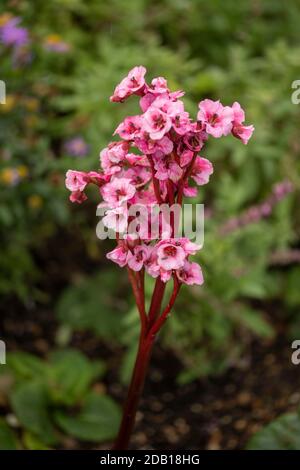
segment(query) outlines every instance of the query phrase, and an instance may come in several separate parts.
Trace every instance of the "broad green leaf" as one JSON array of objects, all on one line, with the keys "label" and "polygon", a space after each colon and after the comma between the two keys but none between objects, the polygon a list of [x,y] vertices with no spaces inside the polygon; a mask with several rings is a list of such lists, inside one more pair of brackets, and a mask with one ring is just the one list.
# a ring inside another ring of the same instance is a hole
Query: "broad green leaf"
[{"label": "broad green leaf", "polygon": [[122,277],[117,277],[117,272],[106,271],[99,275],[84,279],[81,283],[76,286],[71,286],[64,291],[57,306],[57,312],[59,320],[75,329],[83,330],[88,329],[94,332],[104,339],[115,340],[120,336],[122,331],[121,324],[122,318],[128,307],[126,300],[126,296],[128,291],[127,284],[124,284],[124,291],[123,300],[117,298],[117,294],[120,290],[122,286]]},{"label": "broad green leaf", "polygon": [[239,323],[247,328],[257,335],[263,337],[270,338],[274,335],[274,331],[271,325],[265,320],[263,316],[263,312],[241,306],[241,310],[237,309],[232,313],[234,317]]},{"label": "broad green leaf", "polygon": [[0,450],[16,450],[18,447],[18,442],[16,437],[14,433],[5,421],[4,419],[0,418]]},{"label": "broad green leaf", "polygon": [[8,354],[7,360],[7,364],[14,372],[19,378],[25,378],[23,379],[32,378],[36,377],[40,379],[45,373],[45,370],[47,366],[42,360],[35,356],[31,354],[24,352],[19,351],[13,352]]},{"label": "broad green leaf", "polygon": [[56,438],[53,426],[50,419],[48,409],[48,399],[45,387],[41,382],[25,382],[17,387],[12,394],[11,398],[12,408],[22,425],[27,429],[38,436],[42,441],[49,445],[56,443]]},{"label": "broad green leaf", "polygon": [[99,395],[93,392],[87,397],[87,398],[81,412],[76,416],[69,416],[60,410],[55,413],[55,420],[57,424],[64,432],[84,441],[101,442],[113,439],[117,433],[121,415],[119,406],[109,397],[104,395]]},{"label": "broad green leaf", "polygon": [[44,443],[36,436],[30,432],[26,431],[24,434],[23,439],[23,443],[26,449],[29,450],[50,450],[50,447],[48,446]]},{"label": "broad green leaf", "polygon": [[272,422],[265,427],[251,438],[247,446],[247,449],[252,450],[300,450],[300,419],[297,413],[283,415]]},{"label": "broad green leaf", "polygon": [[84,397],[93,381],[102,376],[105,369],[104,363],[100,361],[90,361],[80,352],[74,349],[55,351],[51,356],[50,360],[48,376],[49,392],[52,400],[57,403],[61,403],[67,405],[72,405],[76,403]]}]

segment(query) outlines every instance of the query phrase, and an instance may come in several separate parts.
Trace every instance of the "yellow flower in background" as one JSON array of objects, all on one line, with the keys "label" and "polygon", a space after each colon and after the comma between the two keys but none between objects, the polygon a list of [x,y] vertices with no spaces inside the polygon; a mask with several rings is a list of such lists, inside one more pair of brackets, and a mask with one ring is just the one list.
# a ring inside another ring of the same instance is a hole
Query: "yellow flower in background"
[{"label": "yellow flower in background", "polygon": [[8,94],[6,97],[6,102],[0,106],[0,110],[5,113],[9,112],[16,106],[17,102],[17,96],[12,94]]},{"label": "yellow flower in background", "polygon": [[29,207],[33,209],[37,209],[41,207],[43,204],[43,199],[38,194],[34,194],[30,196],[29,196],[27,200],[27,203]]},{"label": "yellow flower in background", "polygon": [[16,185],[19,181],[20,178],[18,173],[15,168],[6,168],[0,171],[0,181],[6,185],[8,186],[12,186]]},{"label": "yellow flower in background", "polygon": [[9,13],[2,13],[4,14],[0,15],[0,27],[5,25],[12,17],[13,16]]},{"label": "yellow flower in background", "polygon": [[17,185],[20,181],[28,176],[29,172],[28,168],[24,165],[21,165],[17,167],[9,167],[5,168],[0,171],[0,181],[4,184],[8,186],[13,186]]},{"label": "yellow flower in background", "polygon": [[27,177],[29,172],[28,167],[24,165],[21,165],[17,167],[17,171],[20,177],[21,178],[23,179]]}]

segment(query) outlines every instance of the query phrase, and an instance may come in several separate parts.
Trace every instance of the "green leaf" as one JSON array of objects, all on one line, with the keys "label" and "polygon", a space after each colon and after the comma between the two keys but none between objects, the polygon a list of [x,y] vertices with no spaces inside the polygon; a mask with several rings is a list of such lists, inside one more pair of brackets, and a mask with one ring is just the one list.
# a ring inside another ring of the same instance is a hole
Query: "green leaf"
[{"label": "green leaf", "polygon": [[17,450],[18,446],[17,438],[16,437],[11,429],[5,421],[4,419],[0,418],[0,450]]},{"label": "green leaf", "polygon": [[50,448],[37,437],[33,434],[27,431],[24,434],[23,438],[23,442],[26,449],[29,450],[50,450]]},{"label": "green leaf", "polygon": [[236,310],[232,313],[235,318],[239,323],[247,328],[257,335],[263,337],[272,338],[274,334],[274,330],[270,324],[265,320],[263,316],[263,312],[241,306],[241,308]]},{"label": "green leaf", "polygon": [[19,377],[24,379],[38,377],[36,378],[40,378],[45,374],[46,364],[42,360],[35,356],[31,354],[24,352],[18,352],[9,353],[7,357],[7,364],[15,373]]},{"label": "green leaf", "polygon": [[247,445],[247,449],[252,450],[300,450],[300,419],[297,413],[282,415],[282,416],[273,421],[252,437]]},{"label": "green leaf", "polygon": [[11,401],[13,410],[21,423],[24,427],[39,437],[44,442],[49,445],[55,444],[56,438],[52,424],[49,415],[47,407],[48,407],[48,399],[45,387],[41,382],[25,382],[18,386],[12,394]]},{"label": "green leaf", "polygon": [[[60,321],[65,324],[70,326],[75,329],[83,330],[87,329],[91,330],[97,334],[102,338],[112,340],[116,340],[122,333],[121,323],[123,316],[126,311],[128,306],[126,301],[121,300],[117,300],[117,294],[120,290],[122,286],[122,278],[116,278],[117,272],[104,271],[105,273],[82,280],[80,284],[72,286],[65,290],[59,301],[57,308],[57,314]],[[125,293],[129,290],[125,290]]]},{"label": "green leaf", "polygon": [[110,397],[92,392],[87,398],[81,411],[78,415],[73,417],[68,415],[61,411],[57,411],[55,414],[55,420],[58,426],[66,433],[79,439],[84,441],[101,442],[111,440],[116,436],[121,416],[120,408]]},{"label": "green leaf", "polygon": [[93,381],[102,376],[105,370],[105,366],[103,362],[99,361],[89,361],[80,351],[70,349],[53,352],[51,356],[48,377],[49,391],[51,399],[55,402],[67,405],[72,405],[76,403],[84,397]]}]

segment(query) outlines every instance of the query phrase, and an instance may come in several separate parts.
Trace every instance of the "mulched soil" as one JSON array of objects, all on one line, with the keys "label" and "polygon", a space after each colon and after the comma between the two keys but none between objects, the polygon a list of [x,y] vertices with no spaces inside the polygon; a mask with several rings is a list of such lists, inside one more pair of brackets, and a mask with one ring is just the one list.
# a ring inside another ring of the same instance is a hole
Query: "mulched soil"
[{"label": "mulched soil", "polygon": [[[138,412],[136,428],[131,443],[131,447],[157,450],[172,449],[198,450],[203,449],[243,449],[251,435],[256,432],[264,425],[282,413],[295,410],[300,405],[300,376],[298,367],[291,364],[290,357],[291,353],[290,342],[282,333],[274,341],[262,342],[253,341],[247,349],[240,364],[217,377],[208,377],[186,385],[177,385],[176,378],[182,366],[171,350],[164,350],[156,343],[143,398]],[[55,343],[56,321],[52,311],[39,308],[26,309],[11,301],[7,305],[3,305],[5,314],[1,316],[0,325],[1,337],[6,339],[8,350],[22,349],[45,357]],[[99,344],[99,340],[89,333],[74,333],[71,345],[77,347],[92,358],[101,357],[108,360],[108,373],[103,383],[95,386],[105,389],[121,403],[124,398],[127,390],[119,385],[117,371],[121,350],[111,350],[107,345]],[[82,444],[71,438],[66,438],[61,445],[65,448],[95,448],[94,444]],[[97,448],[108,448],[106,444]]]}]

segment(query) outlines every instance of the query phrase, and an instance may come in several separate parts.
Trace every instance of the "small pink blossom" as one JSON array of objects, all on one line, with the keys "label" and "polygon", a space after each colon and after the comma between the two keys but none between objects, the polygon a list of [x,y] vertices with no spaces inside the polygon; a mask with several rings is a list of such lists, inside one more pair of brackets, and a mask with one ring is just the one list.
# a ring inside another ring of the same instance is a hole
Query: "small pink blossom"
[{"label": "small pink blossom", "polygon": [[78,191],[84,191],[85,188],[88,182],[88,178],[86,173],[80,171],[68,170],[66,174],[66,178],[65,182],[67,189],[68,189],[73,192]]},{"label": "small pink blossom", "polygon": [[163,77],[157,77],[152,80],[151,85],[148,89],[150,93],[161,94],[161,93],[165,93],[170,91],[168,88],[167,84],[167,80]]},{"label": "small pink blossom", "polygon": [[83,191],[77,190],[72,192],[69,199],[73,203],[75,202],[80,204],[86,200],[87,200],[87,197]]},{"label": "small pink blossom", "polygon": [[181,153],[180,158],[180,165],[183,167],[189,164],[193,158],[194,154],[194,152],[188,149],[186,149]]},{"label": "small pink blossom", "polygon": [[171,129],[172,122],[169,116],[165,113],[159,109],[155,107],[150,107],[143,116],[143,130],[147,132],[152,140],[158,140],[162,139],[165,134]]},{"label": "small pink blossom", "polygon": [[157,248],[157,264],[163,269],[167,271],[170,270],[177,269],[183,266],[186,256],[185,252],[181,246],[178,246],[174,243],[168,243],[167,241],[163,241]]},{"label": "small pink blossom", "polygon": [[117,264],[121,267],[123,267],[127,265],[128,257],[128,248],[121,245],[116,248],[107,254],[106,257]]},{"label": "small pink blossom", "polygon": [[134,247],[133,251],[134,252],[129,254],[128,261],[128,265],[131,269],[135,271],[139,271],[143,268],[144,264],[148,259],[150,255],[151,249],[152,248],[145,246],[147,245],[138,245]]},{"label": "small pink blossom", "polygon": [[142,124],[142,121],[140,116],[130,116],[125,118],[123,122],[118,126],[113,135],[118,134],[122,138],[126,140],[133,140],[136,135],[140,132]]},{"label": "small pink blossom", "polygon": [[185,112],[182,112],[175,115],[172,120],[174,130],[180,135],[184,135],[191,130],[191,125],[190,120],[189,113]]},{"label": "small pink blossom", "polygon": [[141,91],[145,84],[145,80],[144,77],[146,73],[145,67],[141,66],[135,66],[128,74],[116,87],[114,93],[110,98],[110,102],[119,102],[123,101],[127,98],[133,94],[136,94]]},{"label": "small pink blossom", "polygon": [[243,110],[238,102],[234,102],[232,106],[233,114],[233,121],[232,134],[236,137],[240,139],[246,145],[251,137],[254,131],[254,126],[252,125],[246,126],[241,123],[243,123],[245,119],[245,115],[244,110]]},{"label": "small pink blossom", "polygon": [[224,106],[218,101],[213,101],[209,99],[205,99],[199,103],[199,111],[197,117],[197,119],[202,123],[200,124],[205,125],[206,132],[216,138],[218,138],[224,135],[228,135],[232,129],[233,113],[232,109],[228,106]]},{"label": "small pink blossom", "polygon": [[208,183],[210,175],[213,173],[213,166],[210,161],[202,157],[198,156],[197,156],[194,164],[191,176],[194,181],[199,185],[203,185]]},{"label": "small pink blossom", "polygon": [[151,139],[148,133],[144,132],[141,136],[135,139],[135,144],[141,152],[145,153],[146,154],[152,154],[158,151],[160,151],[164,154],[168,154],[172,152],[173,148],[173,142],[166,136],[159,140],[155,140]]},{"label": "small pink blossom", "polygon": [[154,94],[150,93],[147,93],[141,98],[139,103],[141,108],[143,112],[146,112],[151,105],[156,99],[156,97]]},{"label": "small pink blossom", "polygon": [[105,173],[112,175],[120,171],[123,163],[126,157],[129,147],[129,142],[119,141],[121,142],[113,142],[108,145],[108,147],[104,148],[100,153],[100,159],[101,165]]},{"label": "small pink blossom", "polygon": [[202,272],[201,268],[197,263],[193,262],[185,261],[184,265],[179,269],[175,272],[179,280],[183,283],[189,285],[202,285],[204,281]]},{"label": "small pink blossom", "polygon": [[129,179],[123,178],[115,178],[110,182],[103,186],[102,185],[101,192],[104,200],[113,207],[116,207],[131,199],[134,195],[136,190],[134,186],[131,184]]},{"label": "small pink blossom", "polygon": [[181,167],[173,160],[166,156],[164,157],[158,158],[155,162],[155,167],[156,171],[155,175],[157,179],[161,180],[165,180],[170,179],[174,182],[177,182],[182,177],[183,173],[183,171]]}]

